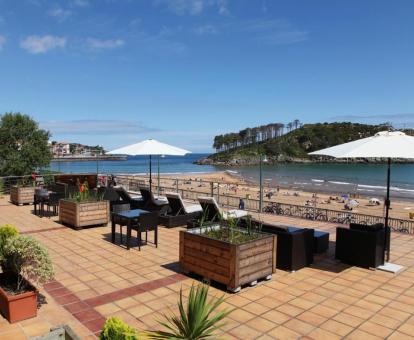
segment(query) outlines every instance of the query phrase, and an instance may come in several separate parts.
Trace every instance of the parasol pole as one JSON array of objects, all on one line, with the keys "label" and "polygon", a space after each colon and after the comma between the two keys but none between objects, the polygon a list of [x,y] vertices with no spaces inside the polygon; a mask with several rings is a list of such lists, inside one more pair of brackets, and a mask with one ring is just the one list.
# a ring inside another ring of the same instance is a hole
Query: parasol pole
[{"label": "parasol pole", "polygon": [[[385,242],[386,258],[384,262],[387,261],[388,263],[390,256],[390,237],[391,239],[389,224],[389,220],[390,198],[390,186],[391,164],[391,158],[388,158],[387,177],[387,188],[385,204],[386,209],[385,214]],[[384,256],[385,258],[385,253]]]},{"label": "parasol pole", "polygon": [[149,175],[150,173],[149,180],[149,188],[151,193],[152,191],[152,155],[150,155],[149,158],[150,162],[149,163]]}]

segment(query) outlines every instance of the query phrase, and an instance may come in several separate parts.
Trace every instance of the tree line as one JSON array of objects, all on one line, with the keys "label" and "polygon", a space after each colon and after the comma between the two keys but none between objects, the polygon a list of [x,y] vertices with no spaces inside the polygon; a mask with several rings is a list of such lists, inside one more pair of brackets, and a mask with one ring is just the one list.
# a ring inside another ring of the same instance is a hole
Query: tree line
[{"label": "tree line", "polygon": [[298,119],[296,119],[286,124],[280,123],[272,123],[251,128],[247,128],[235,133],[229,133],[215,136],[214,138],[213,147],[217,152],[228,151],[238,147],[250,145],[255,143],[269,140],[283,135],[297,129],[303,125]]}]

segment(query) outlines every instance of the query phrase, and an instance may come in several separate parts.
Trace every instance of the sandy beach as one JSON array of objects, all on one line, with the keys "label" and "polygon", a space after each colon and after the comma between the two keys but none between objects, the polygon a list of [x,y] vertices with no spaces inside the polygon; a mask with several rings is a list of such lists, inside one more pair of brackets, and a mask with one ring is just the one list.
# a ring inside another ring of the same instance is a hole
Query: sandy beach
[{"label": "sandy beach", "polygon": [[[209,182],[219,183],[220,187],[220,194],[229,195],[244,198],[249,197],[253,199],[259,199],[259,186],[239,176],[224,171],[202,174],[186,174],[169,176],[163,175],[160,182],[161,186],[176,188],[175,179],[180,179],[179,184],[179,189],[183,189],[203,193],[210,195],[211,189]],[[264,192],[265,207],[270,202],[274,202],[299,205],[303,206],[305,205],[328,209],[340,212],[351,212],[345,209],[345,203],[341,196],[343,193],[338,192],[337,195],[323,193],[303,191],[280,186],[278,191],[276,186],[271,186],[265,185]],[[384,198],[376,196],[380,201],[380,205],[369,204],[370,197],[359,196],[355,198],[359,203],[359,206],[352,209],[352,212],[376,216],[384,216],[385,212],[384,205]],[[391,196],[391,204],[390,217],[402,219],[409,219],[409,214],[414,212],[414,202],[410,201],[393,200]],[[157,178],[153,176],[153,182],[155,186],[157,182]],[[217,193],[217,183],[214,187]]]}]

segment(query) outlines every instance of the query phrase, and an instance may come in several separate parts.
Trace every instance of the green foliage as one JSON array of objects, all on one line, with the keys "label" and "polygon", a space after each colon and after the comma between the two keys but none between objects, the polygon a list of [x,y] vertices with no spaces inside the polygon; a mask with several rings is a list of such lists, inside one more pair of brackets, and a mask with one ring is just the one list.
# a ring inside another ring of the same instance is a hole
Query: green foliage
[{"label": "green foliage", "polygon": [[165,321],[160,321],[160,325],[166,329],[154,332],[148,332],[147,334],[150,339],[211,339],[216,338],[214,334],[219,329],[224,326],[223,320],[232,312],[226,309],[218,312],[218,308],[223,302],[225,297],[215,298],[208,301],[208,291],[209,287],[205,285],[199,285],[196,287],[192,286],[190,292],[187,303],[187,308],[184,304],[182,290],[180,292],[180,299],[178,304],[179,314],[178,316],[173,315],[169,316],[164,315]]},{"label": "green foliage", "polygon": [[2,178],[0,178],[0,198],[1,196],[4,192],[4,182]]},{"label": "green foliage", "polygon": [[214,154],[208,157],[215,161],[220,162],[225,162],[232,159],[257,160],[260,154],[266,154],[270,161],[274,160],[288,160],[293,158],[300,159],[309,159],[308,153],[317,150],[371,136],[378,132],[390,128],[387,124],[371,125],[344,122],[342,123],[329,123],[307,124],[301,126],[300,123],[292,124],[292,131],[282,135],[276,134],[274,137],[256,141],[255,143],[243,144],[236,148]]},{"label": "green foliage", "polygon": [[103,199],[103,195],[96,194],[98,193],[94,191],[91,192],[89,189],[88,181],[84,181],[82,184],[78,183],[77,186],[78,187],[77,191],[69,195],[68,199],[72,201],[81,202],[89,202],[102,201]]},{"label": "green foliage", "polygon": [[42,246],[39,241],[29,236],[18,235],[18,236],[9,238],[4,246],[4,257],[7,267],[8,268],[17,275],[17,281],[16,292],[23,290],[25,288],[23,279],[26,279],[35,285],[40,285],[53,278],[54,274],[53,266],[47,249]]},{"label": "green foliage", "polygon": [[4,261],[4,248],[6,244],[10,238],[15,237],[19,235],[19,233],[16,227],[10,224],[7,224],[0,226],[0,261]]},{"label": "green foliage", "polygon": [[14,175],[19,176],[30,174],[35,168],[49,165],[51,158],[51,153],[48,146],[48,141],[50,136],[49,132],[39,128],[37,123],[33,119],[26,115],[19,113],[6,113],[1,116],[0,125],[0,176]]},{"label": "green foliage", "polygon": [[111,317],[107,319],[100,335],[100,340],[138,340],[138,334],[136,330],[128,325],[120,319],[116,317]]}]

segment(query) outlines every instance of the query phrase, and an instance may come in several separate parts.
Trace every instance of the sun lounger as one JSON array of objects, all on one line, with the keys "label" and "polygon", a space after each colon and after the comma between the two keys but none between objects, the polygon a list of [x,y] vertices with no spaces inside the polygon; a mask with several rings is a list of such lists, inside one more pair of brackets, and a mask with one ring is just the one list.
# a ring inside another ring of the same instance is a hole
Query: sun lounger
[{"label": "sun lounger", "polygon": [[213,197],[197,197],[203,210],[203,213],[207,215],[205,220],[212,222],[217,221],[221,219],[226,220],[230,218],[237,219],[247,216],[249,214],[243,210],[236,210],[222,211]]},{"label": "sun lounger", "polygon": [[202,207],[198,204],[194,204],[190,205],[184,203],[180,194],[170,192],[172,193],[166,193],[166,197],[168,201],[170,207],[168,213],[160,217],[160,223],[168,227],[173,227],[186,225],[188,221],[192,219],[196,219],[201,216],[202,212]]},{"label": "sun lounger", "polygon": [[125,190],[126,189],[122,186],[115,186],[113,188],[119,196],[122,202],[130,204],[131,208],[134,209],[139,208],[143,208],[145,204],[145,201],[139,196],[131,196],[129,192]]},{"label": "sun lounger", "polygon": [[140,190],[144,204],[143,209],[149,210],[152,211],[159,211],[159,214],[162,215],[166,214],[168,211],[168,202],[167,198],[163,197],[156,197],[154,196],[152,191],[148,190],[150,189],[146,187],[140,187]]}]

